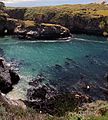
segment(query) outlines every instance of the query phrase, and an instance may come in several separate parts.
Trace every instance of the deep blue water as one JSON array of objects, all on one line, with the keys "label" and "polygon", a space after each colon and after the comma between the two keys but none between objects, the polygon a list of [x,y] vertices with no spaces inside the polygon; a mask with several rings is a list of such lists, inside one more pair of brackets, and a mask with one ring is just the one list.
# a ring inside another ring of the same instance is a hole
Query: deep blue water
[{"label": "deep blue water", "polygon": [[20,41],[14,38],[10,37],[8,37],[0,38],[0,47],[3,51],[5,58],[10,61],[15,62],[17,63],[20,70],[19,72],[22,77],[21,76],[22,80],[19,83],[19,84],[15,86],[14,90],[8,95],[14,98],[17,96],[19,98],[23,96],[24,96],[25,92],[29,86],[28,85],[28,81],[29,81],[38,74],[40,73],[44,75],[46,79],[46,83],[47,82],[55,86],[59,89],[64,91],[68,91],[75,90],[79,89],[79,84],[84,81],[88,84],[89,83],[94,85],[98,80],[99,84],[103,84],[102,80],[107,72],[108,72],[108,42],[106,38],[100,37],[91,36],[83,35],[77,35],[69,42],[36,42],[32,41],[32,42],[24,40],[25,41]]}]

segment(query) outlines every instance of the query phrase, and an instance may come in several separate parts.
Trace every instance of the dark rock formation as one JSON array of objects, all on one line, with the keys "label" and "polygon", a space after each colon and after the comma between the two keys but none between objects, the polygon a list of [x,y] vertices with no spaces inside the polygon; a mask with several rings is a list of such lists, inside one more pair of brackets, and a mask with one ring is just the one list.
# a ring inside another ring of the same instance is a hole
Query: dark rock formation
[{"label": "dark rock formation", "polygon": [[13,35],[14,33],[14,31],[17,26],[18,24],[19,26],[19,24],[18,20],[10,18],[7,18],[7,21],[5,27],[5,35]]},{"label": "dark rock formation", "polygon": [[4,12],[4,15],[0,15],[0,36],[9,35],[13,35],[14,33],[14,31],[18,23],[18,21],[14,19],[8,18],[5,14]]},{"label": "dark rock formation", "polygon": [[64,113],[68,111],[72,111],[76,109],[75,108],[79,105],[84,102],[89,102],[90,100],[91,99],[87,96],[81,94],[77,92],[73,93],[68,93],[58,92],[57,89],[52,86],[48,84],[44,84],[43,81],[44,83],[43,78],[45,77],[41,76],[38,76],[36,79],[29,83],[32,86],[30,87],[32,88],[28,89],[27,94],[27,101],[25,102],[27,106],[32,107],[38,111],[46,112],[53,115],[56,114],[54,115],[59,115],[59,116],[64,114]]},{"label": "dark rock formation", "polygon": [[25,28],[19,27],[16,28],[15,32],[18,38],[24,39],[37,40],[35,39],[40,40],[50,40],[63,38],[67,38],[71,36],[69,29],[66,28],[62,26],[53,24],[47,24],[49,25],[45,24],[40,24],[42,25],[39,25],[32,27]]},{"label": "dark rock formation", "polygon": [[7,21],[6,16],[0,15],[0,36],[3,36],[5,31],[6,19]]},{"label": "dark rock formation", "polygon": [[27,9],[25,8],[20,8],[22,9],[18,8],[17,10],[17,8],[13,10],[9,9],[11,10],[5,9],[5,11],[8,15],[9,14],[10,17],[13,18],[18,19],[22,19],[23,21],[25,13]]},{"label": "dark rock formation", "polygon": [[19,75],[14,71],[13,70],[9,70],[10,75],[12,84],[15,85],[13,84],[17,84],[20,79]]},{"label": "dark rock formation", "polygon": [[8,64],[6,62],[3,58],[0,58],[0,89],[2,93],[7,93],[12,90],[14,84],[16,84],[20,79],[20,78],[17,73],[15,73],[12,69],[11,71],[11,66]]},{"label": "dark rock formation", "polygon": [[65,27],[68,27],[70,29],[71,33],[77,33],[75,34],[82,33],[80,34],[84,33],[82,34],[98,35],[103,35],[103,33],[105,30],[106,29],[102,29],[100,26],[101,21],[106,19],[104,17],[90,18],[87,16],[75,15],[77,16],[70,17],[70,19],[68,23],[68,26]]},{"label": "dark rock formation", "polygon": [[71,36],[69,29],[67,29],[67,28],[60,25],[54,24],[42,24],[26,27],[24,26],[24,22],[17,19],[11,18],[10,19],[7,13],[6,15],[6,13],[2,11],[3,13],[3,15],[0,14],[0,36],[9,35],[13,35],[15,34],[18,38],[22,39],[37,40],[35,39],[42,40],[47,40],[50,39],[48,40],[63,38],[69,39],[67,38]]}]

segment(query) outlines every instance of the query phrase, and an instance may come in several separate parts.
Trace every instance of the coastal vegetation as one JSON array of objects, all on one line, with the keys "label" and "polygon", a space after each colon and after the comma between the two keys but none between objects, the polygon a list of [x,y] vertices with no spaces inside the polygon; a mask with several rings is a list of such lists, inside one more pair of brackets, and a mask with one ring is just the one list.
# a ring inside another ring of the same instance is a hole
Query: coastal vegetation
[{"label": "coastal vegetation", "polygon": [[[45,23],[44,24],[54,26],[55,24],[63,26],[69,29],[71,33],[82,33],[96,35],[102,35],[107,36],[108,34],[108,5],[106,4],[102,4],[90,3],[92,4],[88,4],[82,5],[81,4],[75,5],[68,5],[70,4],[55,6],[37,7],[27,8],[23,8],[5,7],[5,5],[3,4],[1,4],[2,8],[1,6],[0,18],[6,18],[10,18],[14,21],[15,19],[18,20],[19,24],[25,23],[28,26],[26,27],[33,26],[41,24]],[[14,24],[14,30],[15,28],[16,24],[15,26]],[[11,30],[12,32],[12,29]]]},{"label": "coastal vegetation", "polygon": [[90,3],[92,4],[88,4],[82,5],[81,4],[75,5],[68,5],[50,6],[42,7],[24,8],[10,8],[6,9],[6,11],[10,16],[11,17],[17,19],[34,21],[37,23],[50,23],[59,24],[64,26],[68,28],[69,28],[70,31],[74,33],[82,33],[102,35],[104,33],[106,33],[107,36],[108,28],[108,5],[106,4],[100,4]]},{"label": "coastal vegetation", "polygon": [[[7,106],[4,102],[0,100],[0,119],[3,120],[107,120],[108,118],[108,103],[103,101],[98,101],[86,106],[86,108],[83,109],[78,111],[79,112],[68,112],[62,116],[61,117],[57,116],[54,115],[54,116],[48,114],[42,113],[36,111],[32,108],[27,108],[26,110],[21,108],[22,107],[14,107],[11,105],[12,106]],[[90,107],[87,108],[87,106],[88,106]]]}]

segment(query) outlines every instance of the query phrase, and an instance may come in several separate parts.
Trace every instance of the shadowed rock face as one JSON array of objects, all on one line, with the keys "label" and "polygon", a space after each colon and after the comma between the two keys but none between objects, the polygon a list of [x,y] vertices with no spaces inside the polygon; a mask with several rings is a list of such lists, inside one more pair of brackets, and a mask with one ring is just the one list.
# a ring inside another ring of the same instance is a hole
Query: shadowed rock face
[{"label": "shadowed rock face", "polygon": [[14,84],[19,83],[17,82],[21,79],[20,78],[17,73],[16,73],[12,70],[11,69],[10,65],[9,67],[8,65],[3,58],[0,58],[0,89],[2,93],[7,93],[12,90]]},{"label": "shadowed rock face", "polygon": [[10,19],[5,16],[1,16],[0,14],[0,36],[9,35],[13,35],[14,33],[14,31],[16,27],[17,21],[13,20],[15,19]]},{"label": "shadowed rock face", "polygon": [[20,79],[19,75],[14,71],[13,70],[9,70],[10,78],[13,85],[16,84],[17,84]]},{"label": "shadowed rock face", "polygon": [[4,35],[5,27],[6,23],[6,19],[7,20],[5,16],[1,16],[0,14],[0,36]]},{"label": "shadowed rock face", "polygon": [[82,17],[79,15],[78,16],[74,16],[70,18],[67,28],[68,27],[72,33],[78,33],[76,34],[81,33],[85,34],[98,35],[102,35],[104,31],[104,29],[101,29],[99,25],[100,25],[101,21],[105,19],[105,17],[94,18],[90,18]]}]

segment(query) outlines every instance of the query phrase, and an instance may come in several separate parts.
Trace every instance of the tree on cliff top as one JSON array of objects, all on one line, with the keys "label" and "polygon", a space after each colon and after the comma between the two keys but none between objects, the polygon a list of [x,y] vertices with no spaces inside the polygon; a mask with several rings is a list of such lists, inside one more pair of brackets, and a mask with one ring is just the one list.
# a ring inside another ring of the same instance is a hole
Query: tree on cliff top
[{"label": "tree on cliff top", "polygon": [[0,10],[3,10],[5,8],[5,4],[2,2],[0,2]]}]

